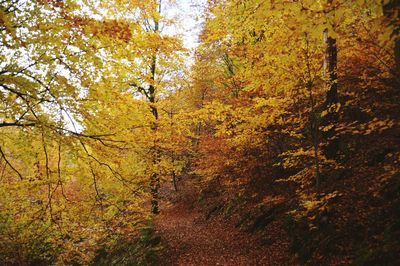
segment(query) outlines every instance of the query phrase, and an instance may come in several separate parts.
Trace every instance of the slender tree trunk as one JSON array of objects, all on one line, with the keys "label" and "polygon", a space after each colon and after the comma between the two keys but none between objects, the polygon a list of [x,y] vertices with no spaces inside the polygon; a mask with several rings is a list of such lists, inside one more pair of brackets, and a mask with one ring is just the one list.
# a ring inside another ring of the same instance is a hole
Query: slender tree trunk
[{"label": "slender tree trunk", "polygon": [[306,45],[305,55],[307,70],[307,82],[306,87],[309,93],[309,99],[311,111],[309,118],[311,142],[313,147],[314,154],[315,176],[315,185],[318,191],[320,186],[321,179],[320,168],[319,152],[320,140],[320,130],[319,132],[320,119],[315,109],[316,105],[315,100],[313,94],[313,88],[314,86],[311,68],[310,56],[308,35],[306,33],[305,37]]},{"label": "slender tree trunk", "polygon": [[[328,29],[325,29],[324,34],[325,49],[325,53],[324,68],[329,78],[327,82],[328,89],[326,94],[325,103],[324,107],[328,110],[328,115],[324,117],[325,123],[329,124],[330,123],[334,125],[329,131],[324,134],[324,138],[329,140],[325,149],[325,153],[327,157],[332,159],[335,158],[339,150],[339,138],[331,139],[335,134],[336,128],[336,124],[339,119],[338,113],[336,112],[336,108],[332,108],[338,103],[338,87],[337,64],[337,40],[330,35]],[[333,0],[328,0],[328,4],[331,5]],[[331,12],[335,12],[332,9]]]},{"label": "slender tree trunk", "polygon": [[[329,108],[332,104],[336,104],[338,102],[337,79],[337,52],[336,39],[331,36],[329,31],[326,28],[324,31],[325,53],[324,64],[324,68],[327,72],[329,76],[328,89],[326,97],[326,106]],[[330,10],[333,0],[327,0],[328,7]],[[331,13],[335,11],[329,10]]]},{"label": "slender tree trunk", "polygon": [[[152,57],[152,61],[150,66],[151,82],[149,86],[148,93],[151,111],[154,117],[155,121],[152,127],[154,144],[152,154],[152,159],[153,166],[157,165],[160,160],[160,153],[158,147],[158,143],[157,136],[158,126],[157,121],[159,117],[157,108],[155,104],[156,102],[156,88],[155,84],[157,67],[157,48]],[[151,210],[153,214],[159,214],[159,196],[160,180],[159,175],[155,169],[155,167],[153,167],[152,173],[151,174],[150,179],[151,197],[152,195],[151,204]],[[159,23],[158,18],[154,18],[154,32],[159,34]],[[158,7],[158,12],[161,12],[161,0]]]},{"label": "slender tree trunk", "polygon": [[[155,91],[156,93],[154,84],[149,86],[149,99],[151,111],[153,115],[155,120],[152,126],[153,135],[153,139],[152,156],[152,160],[153,166],[158,165],[160,158],[160,154],[158,148],[158,143],[157,136],[158,126],[157,122],[158,118],[158,110],[155,104],[156,102]],[[158,204],[160,181],[159,176],[153,167],[152,173],[150,179],[150,184],[152,197],[151,204],[151,209],[152,213],[157,214],[159,213],[159,202]],[[151,66],[151,79],[153,83],[155,80],[157,59],[154,55]]]},{"label": "slender tree trunk", "polygon": [[396,68],[396,72],[399,73],[400,71],[400,37],[399,39],[395,41],[395,52]]},{"label": "slender tree trunk", "polygon": [[329,86],[326,97],[326,106],[328,107],[338,102],[337,79],[337,54],[336,39],[330,37],[327,28],[324,32],[324,39],[326,47],[325,52],[325,56],[324,67],[327,72],[329,76],[329,82],[328,86]]}]

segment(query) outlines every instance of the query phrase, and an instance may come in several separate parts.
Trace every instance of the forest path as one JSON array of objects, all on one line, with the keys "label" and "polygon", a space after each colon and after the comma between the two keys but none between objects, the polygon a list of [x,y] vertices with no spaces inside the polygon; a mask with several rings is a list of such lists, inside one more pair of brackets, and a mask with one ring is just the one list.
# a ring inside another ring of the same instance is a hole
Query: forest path
[{"label": "forest path", "polygon": [[157,234],[162,237],[162,242],[165,248],[162,253],[160,258],[159,265],[194,265],[198,266],[205,265],[244,265],[248,266],[253,265],[295,265],[294,258],[287,253],[288,247],[288,243],[281,240],[279,235],[282,231],[278,232],[275,228],[269,244],[262,244],[261,240],[257,238],[257,234],[250,234],[240,230],[233,225],[219,217],[214,217],[206,221],[204,211],[197,207],[193,208],[192,202],[187,201],[180,199],[171,201],[164,198],[161,202],[161,214],[156,218],[155,223]]}]

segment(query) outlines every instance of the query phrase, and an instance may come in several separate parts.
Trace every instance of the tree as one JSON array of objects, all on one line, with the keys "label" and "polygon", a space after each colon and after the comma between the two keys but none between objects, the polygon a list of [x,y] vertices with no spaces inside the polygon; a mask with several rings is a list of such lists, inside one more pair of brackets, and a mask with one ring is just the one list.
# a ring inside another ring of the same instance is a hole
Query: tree
[{"label": "tree", "polygon": [[[325,53],[324,66],[329,76],[329,87],[326,98],[326,104],[328,107],[338,102],[337,81],[337,50],[336,39],[331,36],[328,29],[324,29],[324,40],[326,47]],[[332,0],[328,0],[327,5],[328,10],[326,12],[327,14],[335,12],[335,7],[333,7]]]},{"label": "tree", "polygon": [[161,27],[173,23],[166,17],[162,18],[162,1],[156,0],[154,1],[149,1],[141,12],[142,27],[143,33],[148,37],[148,41],[143,48],[143,53],[139,60],[143,62],[141,65],[141,72],[137,77],[133,77],[129,85],[136,91],[142,94],[148,102],[153,119],[151,127],[152,133],[149,140],[152,142],[151,152],[150,186],[152,197],[151,203],[152,212],[155,214],[159,213],[158,198],[158,192],[160,185],[160,174],[158,170],[158,166],[161,162],[161,153],[159,139],[159,119],[158,98],[162,96],[162,91],[173,88],[171,85],[171,79],[174,72],[178,72],[181,65],[182,67],[182,57],[180,53],[184,51],[178,39],[174,36],[163,35],[161,31]]},{"label": "tree", "polygon": [[[88,264],[101,247],[110,249],[119,239],[137,238],[140,228],[145,227],[149,214],[140,206],[147,197],[146,189],[148,180],[143,158],[147,156],[146,138],[150,135],[147,125],[148,106],[128,94],[124,86],[115,82],[124,79],[126,74],[114,59],[120,59],[127,49],[132,49],[135,56],[142,53],[132,40],[147,40],[142,33],[135,30],[136,24],[112,15],[99,18],[94,15],[97,10],[84,14],[93,7],[92,2],[85,3],[72,1],[65,2],[55,1],[2,1],[1,8],[0,85],[0,135],[1,189],[6,196],[1,199],[0,216],[5,225],[1,229],[1,260],[11,264],[42,263],[71,263]],[[131,1],[132,9],[141,9],[141,4]],[[79,251],[75,249],[76,245],[82,246]]]}]

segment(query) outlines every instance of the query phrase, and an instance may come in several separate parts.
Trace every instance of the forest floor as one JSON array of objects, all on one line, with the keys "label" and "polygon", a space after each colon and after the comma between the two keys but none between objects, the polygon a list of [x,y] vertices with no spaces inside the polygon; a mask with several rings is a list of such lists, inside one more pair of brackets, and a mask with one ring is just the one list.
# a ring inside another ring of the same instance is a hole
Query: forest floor
[{"label": "forest floor", "polygon": [[269,225],[270,236],[267,242],[259,237],[257,233],[251,234],[236,227],[226,219],[220,216],[216,216],[206,219],[206,208],[195,202],[196,192],[191,182],[185,182],[185,184],[181,184],[181,190],[174,195],[172,189],[164,187],[162,190],[161,213],[157,218],[155,223],[157,234],[161,236],[164,248],[161,254],[159,265],[262,265],[297,265],[294,256],[289,253],[289,242],[281,225],[275,224]]}]

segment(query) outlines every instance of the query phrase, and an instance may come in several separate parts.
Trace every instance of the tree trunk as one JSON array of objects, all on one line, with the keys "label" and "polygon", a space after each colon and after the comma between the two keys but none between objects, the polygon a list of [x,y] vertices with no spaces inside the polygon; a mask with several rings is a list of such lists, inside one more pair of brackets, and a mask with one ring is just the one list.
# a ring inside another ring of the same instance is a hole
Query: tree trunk
[{"label": "tree trunk", "polygon": [[308,79],[306,85],[307,90],[308,88],[309,95],[309,99],[310,107],[311,111],[309,116],[309,120],[310,128],[309,126],[311,141],[314,153],[315,178],[315,184],[317,191],[319,191],[321,179],[320,168],[319,152],[320,140],[320,129],[319,131],[320,120],[319,113],[318,116],[316,110],[316,105],[315,100],[313,94],[313,87],[314,87],[311,68],[310,55],[309,46],[309,42],[307,34],[305,35],[306,47],[305,55],[307,70],[307,75]]},{"label": "tree trunk", "polygon": [[328,72],[329,76],[329,82],[328,86],[329,86],[326,97],[326,106],[328,107],[338,102],[337,79],[337,54],[336,39],[330,37],[327,28],[324,32],[324,39],[326,47],[325,54],[324,68]]},{"label": "tree trunk", "polygon": [[399,39],[395,41],[395,52],[396,68],[396,73],[400,72],[400,39]]},{"label": "tree trunk", "polygon": [[[339,119],[338,114],[336,111],[336,108],[331,108],[338,103],[338,87],[337,64],[337,43],[336,39],[332,37],[327,29],[324,30],[325,53],[324,68],[327,73],[329,78],[327,83],[328,89],[326,94],[325,103],[325,107],[328,112],[328,115],[324,117],[324,124],[333,124],[333,126],[328,132],[324,133],[324,139],[329,140],[324,150],[325,154],[327,158],[332,159],[337,155],[339,148],[339,139],[331,139],[335,134],[336,128],[335,126]],[[333,0],[328,0],[328,4],[331,5]],[[330,10],[330,12],[334,12],[334,10]]]},{"label": "tree trunk", "polygon": [[[155,121],[152,127],[153,134],[154,140],[154,144],[152,153],[153,159],[153,166],[157,165],[160,160],[160,153],[157,146],[158,146],[157,133],[158,128],[157,121],[159,116],[158,114],[158,110],[155,104],[156,102],[156,89],[155,85],[157,65],[157,48],[152,57],[152,61],[150,67],[151,78],[151,83],[148,90],[148,98],[150,105],[151,111],[155,119]],[[152,199],[151,200],[151,210],[153,214],[159,214],[159,197],[160,179],[158,174],[154,168],[152,173],[150,177],[150,186]],[[159,34],[159,23],[158,18],[154,18],[154,32]],[[157,9],[158,12],[161,12],[161,0]]]},{"label": "tree trunk", "polygon": [[[157,123],[158,117],[158,110],[155,104],[156,100],[155,99],[155,89],[154,85],[149,85],[149,99],[151,111],[155,119],[154,123],[151,128],[153,132],[153,137],[154,137],[153,141],[152,154],[152,159],[153,166],[159,163],[160,156],[157,145],[158,145],[157,134],[158,127]],[[160,183],[159,177],[157,172],[153,169],[150,179],[150,183],[152,198],[151,202],[153,207],[151,207],[152,213],[157,214],[159,213],[158,194]],[[151,78],[153,82],[155,80],[156,62],[156,57],[154,57],[152,62],[151,71],[152,74]]]}]

